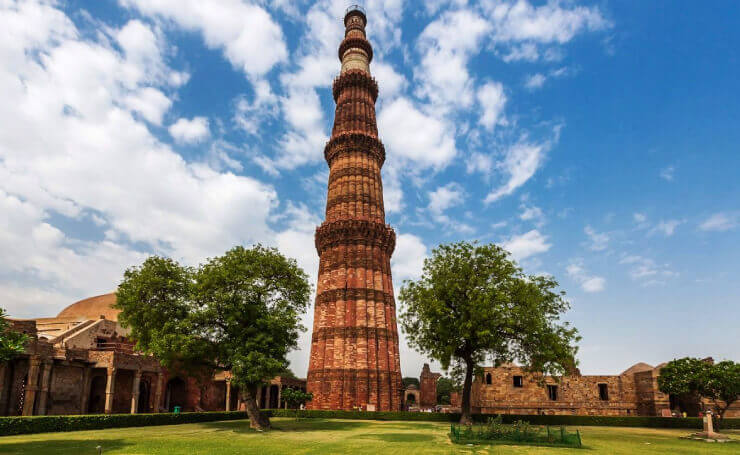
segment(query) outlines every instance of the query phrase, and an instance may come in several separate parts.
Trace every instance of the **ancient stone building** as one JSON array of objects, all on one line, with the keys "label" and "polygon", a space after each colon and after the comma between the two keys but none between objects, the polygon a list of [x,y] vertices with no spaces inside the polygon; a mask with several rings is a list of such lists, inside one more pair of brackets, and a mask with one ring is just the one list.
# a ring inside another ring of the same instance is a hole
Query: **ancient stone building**
[{"label": "ancient stone building", "polygon": [[[674,412],[678,415],[685,411],[689,416],[696,416],[702,408],[711,409],[711,403],[670,396],[659,391],[657,381],[662,364],[654,367],[644,363],[639,363],[617,375],[582,375],[578,373],[562,377],[559,381],[552,377],[543,377],[531,374],[514,365],[484,368],[482,374],[475,379],[472,388],[471,404],[473,413],[496,414],[601,415],[624,416],[636,415],[643,416],[671,416]],[[726,413],[727,417],[740,416],[740,403],[736,403]],[[453,408],[460,408],[460,393],[454,393],[452,399]]]},{"label": "ancient stone building", "polygon": [[432,373],[428,364],[424,363],[420,378],[420,393],[419,404],[420,408],[425,409],[434,408],[437,404],[437,382],[441,375],[440,373]]},{"label": "ancient stone building", "polygon": [[[135,352],[133,343],[127,339],[128,331],[117,323],[118,310],[114,310],[115,294],[106,294],[77,302],[64,309],[57,317],[28,320],[12,320],[12,329],[29,334],[30,340],[24,353],[7,363],[0,363],[0,415],[48,415],[106,413],[141,413],[171,411],[178,406],[184,411],[213,410],[236,410],[242,408],[237,388],[231,386],[230,371],[219,371],[208,381],[199,381],[195,378],[173,374],[164,369],[154,357]],[[276,408],[285,406],[280,397],[283,387],[305,388],[305,380],[276,377],[263,387],[257,401],[265,408]]]},{"label": "ancient stone building", "polygon": [[344,19],[345,37],[338,48],[342,71],[333,84],[333,96],[336,103],[335,120],[331,137],[323,152],[330,169],[325,222],[316,230],[315,241],[320,260],[307,388],[314,395],[309,409],[341,409],[400,410],[402,387],[395,305],[391,275],[390,258],[395,246],[395,232],[385,222],[381,176],[380,172],[385,158],[384,146],[378,138],[375,111],[378,87],[371,75],[369,65],[374,54],[365,34],[366,16],[357,6],[348,10]]}]

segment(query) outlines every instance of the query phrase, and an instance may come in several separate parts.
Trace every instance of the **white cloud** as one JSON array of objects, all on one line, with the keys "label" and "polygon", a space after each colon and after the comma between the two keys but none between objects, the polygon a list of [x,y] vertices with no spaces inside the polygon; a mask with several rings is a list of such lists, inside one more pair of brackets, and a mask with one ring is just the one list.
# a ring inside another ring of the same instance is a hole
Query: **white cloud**
[{"label": "white cloud", "polygon": [[546,145],[542,144],[518,143],[508,148],[502,161],[495,166],[504,174],[508,176],[508,180],[502,185],[488,194],[485,199],[485,203],[491,203],[505,196],[512,194],[515,190],[523,185],[533,176],[544,160]]},{"label": "white cloud", "polygon": [[740,224],[740,213],[734,212],[719,212],[712,215],[699,225],[699,229],[705,231],[719,231],[719,232],[731,230],[739,226]]},{"label": "white cloud", "polygon": [[412,161],[418,171],[429,168],[440,169],[448,165],[457,153],[452,128],[443,121],[428,115],[421,111],[407,98],[401,97],[384,106],[378,116],[378,124],[390,159],[395,160]]},{"label": "white cloud", "polygon": [[520,235],[516,235],[509,238],[502,243],[503,248],[510,252],[518,262],[529,257],[546,252],[551,248],[551,244],[547,243],[548,237],[542,234],[536,229]]},{"label": "white cloud", "polygon": [[497,82],[488,82],[478,89],[477,95],[477,99],[480,105],[482,113],[479,121],[486,129],[491,130],[497,125],[506,125],[507,123],[503,113],[507,99],[502,84]]},{"label": "white cloud", "polygon": [[177,142],[183,144],[191,144],[201,142],[210,136],[209,123],[208,119],[204,117],[195,117],[191,119],[183,118],[178,119],[175,123],[170,126],[168,130],[170,134],[175,140]]},{"label": "white cloud", "polygon": [[417,95],[427,100],[438,110],[443,113],[471,106],[474,92],[473,85],[467,66],[470,57],[480,49],[480,42],[489,29],[490,24],[470,9],[443,12],[440,17],[426,26],[418,39],[418,48],[421,54],[421,62],[414,70],[415,78],[420,82]]},{"label": "white cloud", "polygon": [[661,220],[656,226],[651,229],[650,234],[656,233],[660,233],[667,237],[669,237],[673,235],[677,227],[685,222],[685,220],[676,220],[673,219],[669,220]]},{"label": "white cloud", "polygon": [[421,276],[424,259],[428,256],[427,248],[423,242],[419,237],[412,234],[397,234],[396,247],[391,262],[392,272],[396,283],[400,283],[403,279],[417,279]]},{"label": "white cloud", "polygon": [[588,248],[593,251],[603,251],[607,249],[610,238],[609,234],[603,232],[601,233],[596,231],[588,224],[584,229],[584,233],[588,236],[589,240]]},{"label": "white cloud", "polygon": [[543,211],[539,207],[535,206],[528,206],[525,204],[523,204],[519,206],[522,211],[519,216],[520,219],[524,221],[530,221],[538,227],[542,227],[545,223],[546,220]]},{"label": "white cloud", "polygon": [[664,284],[665,279],[677,276],[678,274],[674,272],[666,265],[658,265],[652,259],[637,255],[626,255],[620,260],[620,264],[630,265],[629,275],[632,279],[637,281],[641,281],[643,285]]},{"label": "white cloud", "polygon": [[598,276],[589,274],[584,268],[581,260],[577,260],[569,265],[566,269],[567,274],[579,283],[584,292],[593,293],[604,291],[606,282],[605,278]]},{"label": "white cloud", "polygon": [[492,26],[492,39],[499,43],[513,42],[554,43],[563,44],[569,41],[577,34],[584,31],[597,31],[609,28],[611,24],[601,13],[597,7],[572,6],[556,0],[550,0],[541,6],[534,6],[525,0],[505,0],[484,3],[484,7],[488,13]]},{"label": "white cloud", "polygon": [[235,109],[234,120],[239,127],[249,134],[256,136],[261,132],[260,128],[264,121],[270,118],[277,116],[279,109],[278,97],[273,92],[268,82],[264,80],[255,81],[254,88],[254,95],[251,102],[244,96],[239,97],[236,102]]},{"label": "white cloud", "polygon": [[[53,294],[62,297],[48,300],[56,305],[63,299],[83,297],[113,290],[126,267],[139,263],[145,255],[154,252],[192,263],[220,253],[237,244],[265,243],[274,245],[279,234],[268,225],[279,205],[275,189],[255,179],[219,171],[205,163],[189,162],[149,131],[149,125],[131,111],[135,111],[150,122],[156,122],[164,109],[150,111],[130,101],[151,89],[163,92],[183,82],[184,75],[167,66],[155,49],[167,48],[165,42],[154,45],[129,31],[146,29],[127,24],[120,29],[102,27],[97,34],[81,34],[63,12],[48,4],[28,1],[0,10],[0,27],[11,39],[0,40],[0,89],[5,99],[0,105],[0,206],[0,251],[4,251],[0,272],[0,296],[29,296],[4,303],[12,313],[23,313],[25,304]],[[81,240],[64,230],[64,224],[55,224],[58,217],[67,217],[98,234]],[[154,32],[147,38],[163,39]]]},{"label": "white cloud", "polygon": [[402,92],[405,88],[407,84],[406,78],[401,74],[395,71],[392,65],[384,62],[373,62],[372,72],[378,83],[379,89],[379,96],[381,100],[386,99],[391,99]]},{"label": "white cloud", "polygon": [[471,233],[475,230],[471,226],[458,220],[453,220],[447,215],[444,212],[450,208],[463,205],[465,198],[465,193],[461,185],[455,182],[451,182],[446,185],[438,187],[437,189],[429,193],[429,201],[428,210],[435,221],[455,230],[459,232]]},{"label": "white cloud", "polygon": [[667,181],[673,181],[675,172],[675,170],[674,166],[668,166],[662,169],[661,169],[659,174],[661,178]]},{"label": "white cloud", "polygon": [[281,27],[273,19],[263,7],[238,0],[222,0],[215,2],[206,2],[199,0],[118,0],[123,6],[137,9],[141,14],[177,23],[180,27],[201,33],[207,46],[214,49],[220,49],[231,64],[240,69],[246,74],[255,79],[261,77],[277,64],[286,60],[288,53]]},{"label": "white cloud", "polygon": [[645,214],[639,213],[634,213],[633,216],[634,221],[639,224],[645,223],[647,221],[647,217]]},{"label": "white cloud", "polygon": [[540,73],[536,73],[532,75],[528,75],[525,81],[525,87],[530,90],[535,90],[543,87],[547,77]]},{"label": "white cloud", "polygon": [[148,121],[158,126],[162,124],[163,117],[172,105],[172,101],[163,93],[159,90],[151,87],[145,87],[129,95],[124,100],[124,104],[132,110],[139,113]]}]

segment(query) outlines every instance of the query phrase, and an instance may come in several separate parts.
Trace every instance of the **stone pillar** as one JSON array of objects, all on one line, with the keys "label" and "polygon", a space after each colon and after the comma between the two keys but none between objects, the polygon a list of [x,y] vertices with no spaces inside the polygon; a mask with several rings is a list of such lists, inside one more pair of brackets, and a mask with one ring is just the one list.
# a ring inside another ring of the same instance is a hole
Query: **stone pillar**
[{"label": "stone pillar", "polygon": [[40,359],[37,355],[29,359],[28,381],[26,387],[24,402],[22,413],[23,416],[29,416],[33,415],[36,395],[38,390],[38,379]]},{"label": "stone pillar", "polygon": [[271,397],[271,384],[267,383],[269,384],[265,386],[266,388],[265,398],[264,409],[269,409],[271,401],[270,399]]},{"label": "stone pillar", "polygon": [[107,370],[106,395],[105,404],[105,414],[112,414],[113,410],[113,406],[115,389],[115,381],[116,367],[109,367]]},{"label": "stone pillar", "polygon": [[154,412],[159,413],[162,409],[161,402],[162,398],[163,378],[163,372],[158,372],[157,374],[155,391],[154,402]]},{"label": "stone pillar", "polygon": [[41,387],[37,409],[37,415],[46,415],[47,409],[47,405],[51,381],[51,375],[53,367],[53,361],[43,362],[43,367],[41,383]]},{"label": "stone pillar", "polygon": [[231,382],[228,378],[225,382],[226,388],[226,396],[225,411],[228,411],[227,412],[231,410],[231,403],[230,405],[231,397]]},{"label": "stone pillar", "polygon": [[277,404],[276,408],[279,409],[281,408],[281,399],[282,385],[278,385],[278,393]]},{"label": "stone pillar", "polygon": [[136,414],[138,411],[139,402],[140,386],[141,377],[142,373],[141,370],[135,370],[132,388],[131,409],[131,414]]},{"label": "stone pillar", "polygon": [[80,400],[80,414],[88,414],[88,403],[90,394],[91,382],[92,371],[92,367],[83,367],[82,390]]}]

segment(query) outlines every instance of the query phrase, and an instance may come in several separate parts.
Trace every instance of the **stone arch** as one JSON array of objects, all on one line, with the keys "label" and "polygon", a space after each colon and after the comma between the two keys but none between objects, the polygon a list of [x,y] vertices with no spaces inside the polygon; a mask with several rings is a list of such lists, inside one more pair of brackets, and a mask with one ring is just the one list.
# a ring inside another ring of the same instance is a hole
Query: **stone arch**
[{"label": "stone arch", "polygon": [[486,373],[485,378],[485,382],[487,385],[491,385],[492,383],[492,377],[491,373]]},{"label": "stone arch", "polygon": [[107,377],[102,375],[97,375],[92,378],[91,382],[89,399],[88,400],[88,413],[95,414],[102,414],[105,409],[105,396]]}]

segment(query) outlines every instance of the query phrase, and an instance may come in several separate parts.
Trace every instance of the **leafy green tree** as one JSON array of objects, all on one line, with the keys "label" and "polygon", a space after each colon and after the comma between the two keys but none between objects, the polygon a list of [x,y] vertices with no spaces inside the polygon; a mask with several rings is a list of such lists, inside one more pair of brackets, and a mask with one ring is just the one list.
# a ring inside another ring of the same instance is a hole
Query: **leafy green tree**
[{"label": "leafy green tree", "polygon": [[451,393],[457,389],[457,386],[453,380],[449,378],[443,376],[438,379],[437,384],[437,403],[447,405],[451,404]]},{"label": "leafy green tree", "polygon": [[715,413],[718,417],[717,428],[719,429],[726,410],[740,397],[740,364],[730,361],[725,361],[714,363],[695,358],[686,357],[669,362],[662,367],[658,379],[659,389],[664,393],[678,396],[695,395],[712,401],[715,409]]},{"label": "leafy green tree", "polygon": [[406,388],[410,385],[414,385],[418,388],[420,387],[420,383],[418,378],[412,377],[406,377],[402,378],[402,384],[404,388]]},{"label": "leafy green tree", "polygon": [[530,371],[545,374],[562,375],[575,365],[576,348],[573,344],[580,339],[575,328],[559,321],[560,317],[569,307],[563,293],[557,291],[558,284],[552,277],[525,275],[505,250],[493,244],[481,245],[477,243],[461,242],[438,246],[425,261],[421,278],[415,281],[405,281],[398,298],[405,307],[401,315],[402,326],[411,346],[435,359],[458,380],[462,378],[463,387],[461,423],[471,423],[471,387],[474,375],[486,360],[490,359],[497,365],[507,362],[518,361]]},{"label": "leafy green tree", "polygon": [[300,389],[287,388],[282,390],[281,396],[283,401],[285,401],[288,407],[296,410],[296,415],[297,417],[297,412],[300,406],[313,399],[313,395],[311,393],[307,393]]},{"label": "leafy green tree", "polygon": [[117,308],[122,309],[119,319],[124,326],[131,328],[131,335],[140,350],[155,355],[167,368],[186,371],[192,375],[208,378],[219,368],[232,371],[232,382],[241,390],[252,427],[269,428],[269,419],[260,414],[255,400],[259,386],[288,368],[287,353],[297,347],[298,334],[304,329],[300,323],[300,318],[307,308],[311,289],[304,271],[291,259],[287,259],[276,250],[258,245],[250,249],[237,247],[195,268],[183,267],[171,259],[150,256],[141,266],[127,270],[117,292]]},{"label": "leafy green tree", "polygon": [[5,318],[8,316],[4,309],[0,308],[0,362],[7,362],[24,351],[28,338],[26,334],[15,331],[11,329],[11,322]]}]

